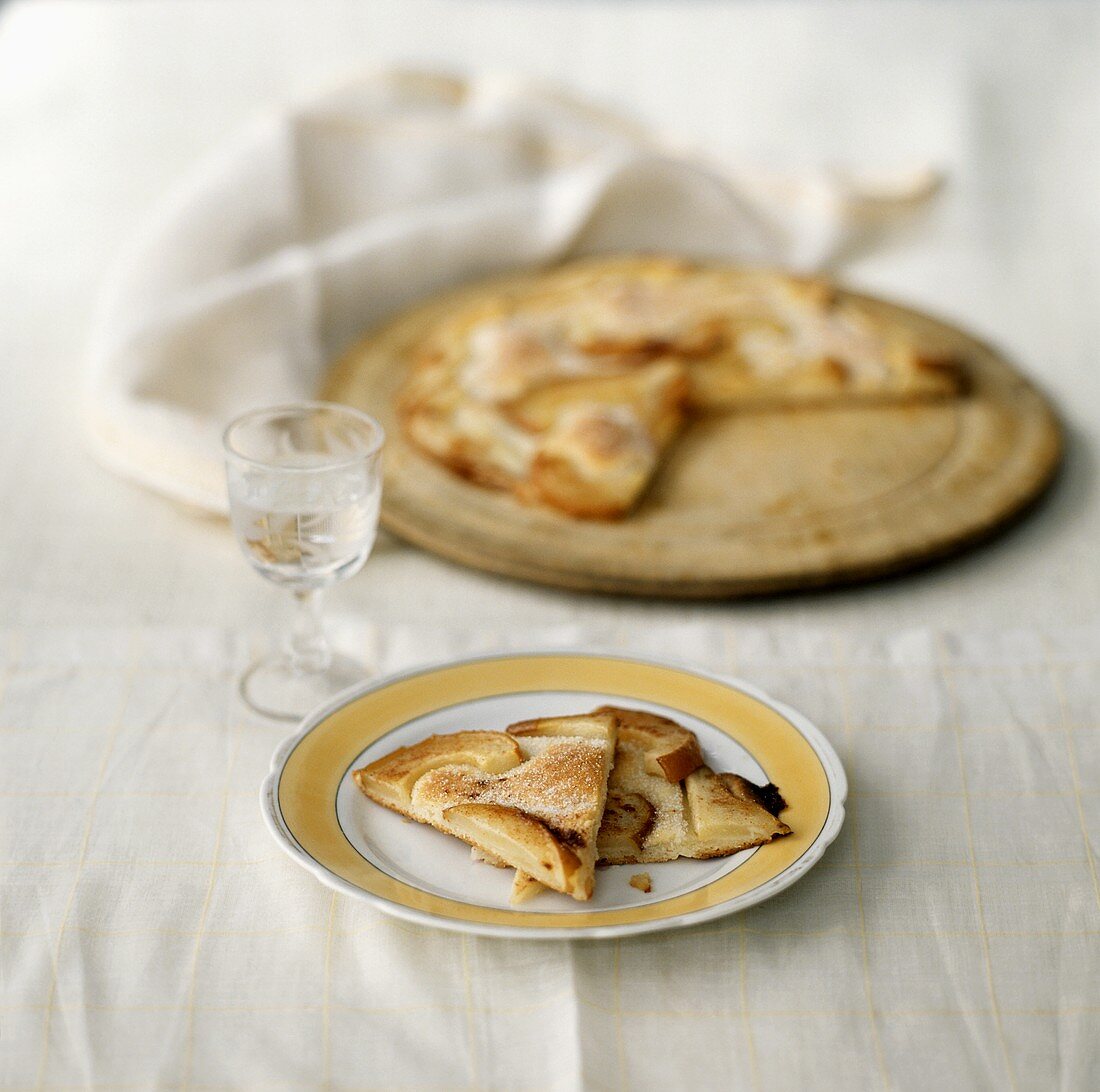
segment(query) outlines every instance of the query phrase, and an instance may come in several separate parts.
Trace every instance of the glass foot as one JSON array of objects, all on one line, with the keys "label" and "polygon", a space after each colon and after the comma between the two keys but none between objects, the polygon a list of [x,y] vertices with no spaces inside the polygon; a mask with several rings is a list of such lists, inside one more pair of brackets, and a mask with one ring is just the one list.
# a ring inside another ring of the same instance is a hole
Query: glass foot
[{"label": "glass foot", "polygon": [[347,657],[334,655],[328,667],[320,672],[295,672],[288,657],[280,654],[258,660],[245,671],[240,680],[239,693],[246,706],[256,713],[273,720],[295,722],[342,690],[366,680],[369,675],[364,666]]}]

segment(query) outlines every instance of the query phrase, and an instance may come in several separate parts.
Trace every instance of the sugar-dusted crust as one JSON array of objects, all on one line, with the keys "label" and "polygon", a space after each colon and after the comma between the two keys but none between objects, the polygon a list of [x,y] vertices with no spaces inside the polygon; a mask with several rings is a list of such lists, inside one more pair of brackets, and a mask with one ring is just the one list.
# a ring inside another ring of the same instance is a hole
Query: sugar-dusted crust
[{"label": "sugar-dusted crust", "polygon": [[561,892],[582,900],[590,897],[593,891],[597,833],[603,816],[607,782],[614,751],[614,733],[603,738],[553,735],[524,743],[525,762],[501,775],[485,775],[467,766],[449,766],[429,772],[414,786],[412,807],[415,815],[469,842],[489,860],[499,860]]},{"label": "sugar-dusted crust", "polygon": [[413,745],[400,748],[353,772],[355,782],[364,794],[379,803],[412,818],[411,797],[414,784],[429,771],[442,766],[464,764],[487,773],[501,773],[519,764],[522,759],[522,751],[514,739],[505,733],[472,731],[432,736]]},{"label": "sugar-dusted crust", "polygon": [[434,821],[443,817],[447,809],[462,804],[475,802],[517,809],[539,821],[565,845],[582,846],[602,811],[600,804],[606,780],[605,760],[608,744],[601,740],[561,737],[554,740],[554,745],[502,774],[486,774],[472,767],[461,765],[446,766],[427,772],[414,786],[412,800],[414,811]]}]

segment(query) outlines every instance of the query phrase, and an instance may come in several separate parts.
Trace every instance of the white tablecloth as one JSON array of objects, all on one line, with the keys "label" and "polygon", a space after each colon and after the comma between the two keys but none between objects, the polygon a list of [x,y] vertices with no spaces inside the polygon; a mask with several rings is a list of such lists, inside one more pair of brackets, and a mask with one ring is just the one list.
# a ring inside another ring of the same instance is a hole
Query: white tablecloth
[{"label": "white tablecloth", "polygon": [[[43,2],[0,10],[0,500],[0,624],[11,630],[0,707],[1,859],[0,896],[0,1083],[7,1085],[318,1085],[326,1074],[347,1087],[656,1087],[690,1075],[702,1086],[1086,1087],[1097,1066],[1096,885],[1096,692],[1100,576],[1093,450],[1100,437],[1100,279],[1099,8],[1081,3],[608,3],[409,0],[363,3]],[[405,930],[315,886],[264,839],[253,794],[277,734],[242,720],[230,700],[229,674],[255,636],[279,630],[287,603],[248,572],[222,524],[198,520],[107,476],[86,457],[76,409],[92,302],[120,241],[183,169],[254,114],[363,66],[396,62],[523,71],[565,82],[690,140],[773,162],[939,160],[951,177],[937,214],[891,249],[849,263],[851,281],[949,316],[1002,345],[1062,402],[1073,442],[1062,485],[1025,525],[974,555],[907,579],[857,590],[752,604],[653,604],[556,593],[465,572],[386,539],[362,575],[332,595],[347,637],[392,666],[466,649],[553,639],[662,650],[741,672],[815,715],[845,753],[856,789],[853,823],[820,870],[776,902],[708,930],[617,945],[508,945]],[[801,645],[826,637],[829,651],[813,670]],[[949,664],[981,639],[977,671]]]},{"label": "white tablecloth", "polygon": [[0,862],[4,973],[2,1079],[7,1087],[109,1086],[551,1089],[1087,1088],[1100,1068],[1100,898],[1095,850],[1100,831],[1100,728],[1094,708],[1100,629],[1064,632],[1056,641],[1025,630],[992,637],[915,630],[880,639],[809,630],[779,640],[767,629],[721,624],[642,631],[620,625],[499,633],[397,626],[380,630],[347,622],[342,641],[371,653],[383,670],[482,650],[589,643],[653,655],[674,653],[710,669],[742,674],[808,713],[835,742],[852,779],[847,824],[820,864],[792,890],[748,912],[677,933],[612,942],[524,942],[466,938],[400,923],[324,888],[276,849],[262,824],[256,795],[279,732],[243,718],[232,690],[250,645],[239,631],[152,628],[40,630],[7,634],[0,666],[6,681],[0,704]]}]

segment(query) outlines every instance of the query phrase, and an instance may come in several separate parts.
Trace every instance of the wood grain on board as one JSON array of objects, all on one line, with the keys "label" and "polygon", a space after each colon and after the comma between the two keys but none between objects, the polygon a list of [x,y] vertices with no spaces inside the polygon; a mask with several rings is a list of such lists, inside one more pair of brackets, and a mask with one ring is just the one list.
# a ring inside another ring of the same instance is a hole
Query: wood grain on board
[{"label": "wood grain on board", "polygon": [[[1024,510],[1050,482],[1060,459],[1062,439],[1056,416],[1044,397],[992,348],[929,316],[865,296],[854,297],[873,312],[906,321],[929,350],[953,353],[965,363],[970,391],[956,400],[918,404],[747,411],[695,419],[682,435],[637,511],[619,522],[582,521],[518,503],[509,495],[474,487],[424,456],[405,441],[394,415],[395,395],[404,378],[404,349],[470,290],[463,290],[421,305],[366,337],[332,368],[323,397],[360,407],[378,418],[388,431],[382,523],[397,535],[446,558],[492,572],[566,588],[669,597],[732,597],[825,586],[895,573],[977,544]],[[522,284],[521,276],[500,283]]]}]

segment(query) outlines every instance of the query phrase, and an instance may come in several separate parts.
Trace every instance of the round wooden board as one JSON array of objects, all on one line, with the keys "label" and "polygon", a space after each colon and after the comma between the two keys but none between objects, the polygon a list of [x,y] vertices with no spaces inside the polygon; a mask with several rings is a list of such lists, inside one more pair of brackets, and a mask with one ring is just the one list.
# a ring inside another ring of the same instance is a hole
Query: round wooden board
[{"label": "round wooden board", "polygon": [[[826,586],[895,573],[959,551],[984,539],[1027,507],[1052,479],[1062,452],[1061,430],[1049,402],[992,348],[931,317],[875,298],[850,294],[874,312],[906,321],[931,351],[950,353],[965,361],[971,390],[960,399],[935,403],[742,412],[693,421],[679,440],[637,511],[619,522],[581,521],[517,503],[511,496],[473,486],[423,456],[405,441],[394,415],[395,395],[404,378],[404,348],[467,293],[485,291],[483,283],[419,306],[367,337],[336,365],[325,384],[324,397],[359,407],[380,418],[388,434],[382,523],[394,533],[443,557],[495,573],[565,588],[666,597],[734,597]],[[497,286],[523,285],[527,275],[501,280]]]}]

